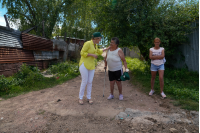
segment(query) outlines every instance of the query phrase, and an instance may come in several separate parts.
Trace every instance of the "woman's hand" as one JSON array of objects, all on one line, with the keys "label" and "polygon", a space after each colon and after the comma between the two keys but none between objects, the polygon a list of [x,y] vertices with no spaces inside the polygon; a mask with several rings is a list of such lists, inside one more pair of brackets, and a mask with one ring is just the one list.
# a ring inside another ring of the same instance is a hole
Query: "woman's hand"
[{"label": "woman's hand", "polygon": [[104,49],[103,48],[103,52],[109,49],[110,49],[110,45],[108,48]]},{"label": "woman's hand", "polygon": [[98,56],[99,55],[93,54],[93,56],[96,60],[98,57]]},{"label": "woman's hand", "polygon": [[127,72],[129,72],[129,69],[127,68],[124,70]]}]

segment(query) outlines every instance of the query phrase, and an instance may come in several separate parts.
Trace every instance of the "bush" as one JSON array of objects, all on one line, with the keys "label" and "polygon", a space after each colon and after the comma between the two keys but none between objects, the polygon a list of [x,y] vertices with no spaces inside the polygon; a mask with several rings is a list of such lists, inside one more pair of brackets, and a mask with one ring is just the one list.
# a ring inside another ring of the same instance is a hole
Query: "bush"
[{"label": "bush", "polygon": [[[199,74],[196,72],[191,72],[186,69],[179,69],[165,68],[164,81],[164,92],[165,90],[166,94],[169,94],[176,99],[183,100],[187,99],[189,100],[193,100],[197,102],[199,102]],[[130,69],[137,81],[141,82],[145,87],[150,88],[151,74],[150,70],[150,66],[144,61],[139,60],[139,59],[127,57],[126,59],[128,68]],[[158,90],[160,89],[158,75],[155,81],[154,89]],[[149,88],[148,91],[150,90]]]},{"label": "bush", "polygon": [[47,71],[48,71],[53,74],[57,74],[55,73],[62,74],[72,74],[79,73],[79,68],[78,63],[66,62],[62,62],[64,63],[60,63],[55,65],[51,65],[48,69]]},{"label": "bush", "polygon": [[58,79],[55,77],[47,78],[43,76],[38,68],[33,66],[28,66],[25,64],[22,65],[19,72],[17,72],[14,76],[6,78],[4,75],[0,75],[0,96],[3,98],[8,98],[22,94],[25,92],[29,92],[30,91],[43,89],[54,86],[55,85],[60,84],[79,75],[80,74],[78,70],[79,69],[78,64],[78,63],[67,62],[63,62],[55,65],[51,65],[47,70],[48,74],[52,74],[53,73],[60,77]]},{"label": "bush", "polygon": [[0,90],[1,92],[5,92],[9,91],[9,90],[11,86],[11,82],[10,81],[6,79],[4,75],[0,75]]},{"label": "bush", "polygon": [[13,85],[17,85],[32,86],[34,85],[34,82],[43,80],[44,78],[42,74],[41,74],[39,69],[37,68],[39,67],[29,66],[25,64],[23,64],[20,69],[20,71],[16,73],[13,77]]}]

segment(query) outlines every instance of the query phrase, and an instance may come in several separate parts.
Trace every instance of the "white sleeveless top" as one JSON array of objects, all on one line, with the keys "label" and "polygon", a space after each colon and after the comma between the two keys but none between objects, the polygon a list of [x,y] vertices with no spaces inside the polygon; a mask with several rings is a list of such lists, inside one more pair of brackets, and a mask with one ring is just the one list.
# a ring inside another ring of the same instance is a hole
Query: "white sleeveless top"
[{"label": "white sleeveless top", "polygon": [[[163,51],[164,49],[165,48],[161,47],[158,49],[154,49],[154,47],[149,49],[151,50],[149,51],[152,51],[152,55],[154,56],[163,54],[162,53],[162,49]],[[151,60],[151,63],[157,66],[159,66],[165,63],[164,60],[165,59],[160,59],[156,60]]]},{"label": "white sleeveless top", "polygon": [[107,60],[108,70],[111,71],[115,71],[123,69],[122,68],[122,62],[120,56],[118,54],[118,50],[119,52],[120,48],[115,49],[117,50],[112,51],[108,50],[107,55],[106,62]]}]

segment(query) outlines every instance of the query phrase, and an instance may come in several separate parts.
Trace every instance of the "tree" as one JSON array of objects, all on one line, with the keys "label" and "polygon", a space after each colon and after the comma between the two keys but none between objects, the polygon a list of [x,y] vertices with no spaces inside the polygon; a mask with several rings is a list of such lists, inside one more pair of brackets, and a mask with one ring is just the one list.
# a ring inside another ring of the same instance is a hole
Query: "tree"
[{"label": "tree", "polygon": [[84,38],[87,40],[91,39],[91,36],[94,31],[94,27],[92,23],[94,20],[93,15],[94,17],[94,14],[91,9],[94,5],[95,1],[89,0],[76,0],[71,4],[70,8],[67,9],[67,13],[64,13],[62,29],[61,28],[61,33],[63,36],[66,31],[67,35],[67,36],[76,37],[76,33],[78,38]]},{"label": "tree", "polygon": [[153,41],[155,37],[159,37],[162,41],[162,45],[160,45],[166,49],[166,56],[167,60],[171,60],[178,46],[182,45],[185,42],[187,42],[186,34],[191,32],[192,29],[191,24],[199,15],[198,2],[187,2],[181,1],[183,2],[178,2],[174,0],[165,1],[155,0],[114,0],[117,2],[112,2],[107,1],[105,5],[102,4],[97,14],[104,14],[100,17],[96,16],[95,22],[98,26],[97,28],[102,30],[109,40],[114,36],[119,37],[120,41],[120,46],[124,47],[125,46],[129,47],[136,46],[139,48],[141,53],[147,61],[150,61],[148,56],[149,54],[149,50],[153,45]]},{"label": "tree", "polygon": [[44,28],[45,35],[47,38],[51,38],[52,36],[52,32],[55,25],[57,23],[61,20],[60,15],[63,11],[64,12],[66,13],[66,9],[71,5],[72,1],[70,0],[0,0],[1,3],[2,1],[2,7],[6,7],[8,11],[7,13],[9,21],[10,21],[19,26],[19,30],[21,30],[22,31],[35,26],[38,26],[36,30],[35,28],[31,33],[42,36],[42,26],[41,22],[44,21],[45,29]]}]

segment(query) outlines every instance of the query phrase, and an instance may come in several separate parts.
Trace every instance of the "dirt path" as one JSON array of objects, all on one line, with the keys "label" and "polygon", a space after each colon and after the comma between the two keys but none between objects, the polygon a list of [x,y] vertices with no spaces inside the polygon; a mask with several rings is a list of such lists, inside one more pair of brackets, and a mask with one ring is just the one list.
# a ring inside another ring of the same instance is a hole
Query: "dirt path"
[{"label": "dirt path", "polygon": [[[123,89],[124,101],[118,101],[118,91],[116,85],[114,94],[115,98],[111,100],[107,100],[109,93],[109,84],[108,77],[106,77],[106,82],[105,97],[103,97],[104,78],[103,61],[97,67],[95,71],[95,76],[93,82],[92,98],[94,101],[94,105],[90,105],[86,102],[86,98],[84,95],[84,105],[78,105],[78,99],[79,89],[81,82],[81,76],[60,85],[55,86],[55,87],[33,92],[15,97],[7,100],[0,101],[0,133],[6,132],[7,133],[23,133],[21,132],[30,133],[41,132],[63,133],[67,132],[74,133],[110,133],[143,132],[170,132],[174,127],[179,132],[198,132],[199,130],[197,116],[199,112],[189,112],[175,107],[171,104],[169,99],[160,100],[160,96],[156,96],[151,97],[143,93],[135,86],[134,86],[128,81],[123,82]],[[127,115],[123,118],[118,114],[125,111]],[[126,108],[130,108],[128,113]]]}]

